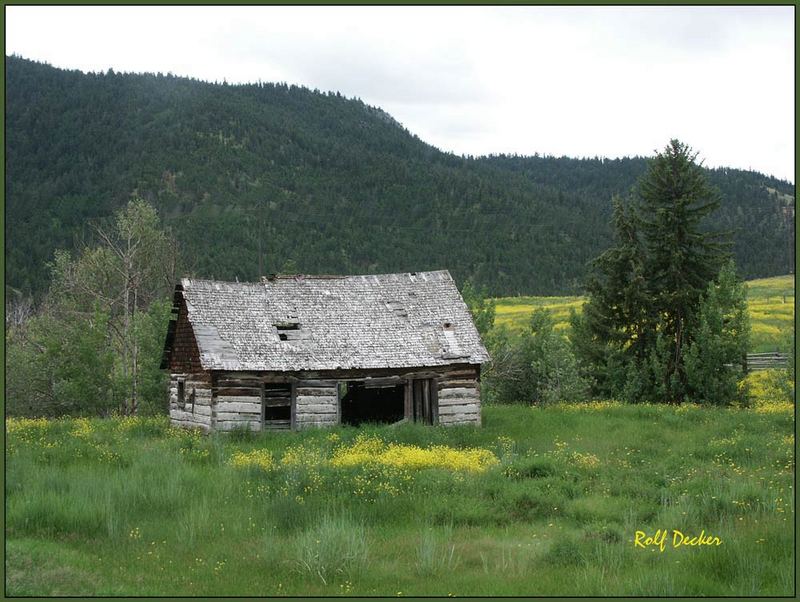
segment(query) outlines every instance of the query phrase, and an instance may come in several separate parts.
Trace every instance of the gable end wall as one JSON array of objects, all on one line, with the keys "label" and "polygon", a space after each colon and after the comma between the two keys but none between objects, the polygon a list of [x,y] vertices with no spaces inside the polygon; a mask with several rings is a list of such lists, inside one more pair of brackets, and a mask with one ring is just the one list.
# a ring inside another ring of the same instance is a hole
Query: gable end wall
[{"label": "gable end wall", "polygon": [[169,368],[171,373],[199,373],[204,372],[200,359],[199,350],[191,324],[188,318],[188,310],[185,301],[181,295],[170,359]]},{"label": "gable end wall", "polygon": [[[213,429],[214,420],[211,373],[202,369],[198,347],[191,324],[188,319],[188,312],[185,301],[181,297],[169,366],[170,373],[169,394],[169,408],[171,425],[192,428],[199,428],[207,432]],[[184,380],[184,403],[179,405],[178,394],[178,380]]]}]

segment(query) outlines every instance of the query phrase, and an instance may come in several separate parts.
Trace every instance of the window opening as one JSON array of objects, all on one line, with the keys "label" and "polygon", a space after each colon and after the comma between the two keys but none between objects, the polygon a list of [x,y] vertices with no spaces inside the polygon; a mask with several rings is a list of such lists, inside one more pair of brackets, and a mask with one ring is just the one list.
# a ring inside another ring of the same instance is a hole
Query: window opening
[{"label": "window opening", "polygon": [[299,322],[291,321],[286,321],[284,322],[276,322],[274,325],[278,334],[279,340],[284,341],[299,338],[299,333],[293,334],[301,328]]},{"label": "window opening", "polygon": [[261,418],[263,428],[267,430],[282,429],[289,429],[291,425],[291,406],[292,396],[291,385],[287,383],[261,383]]},{"label": "window opening", "polygon": [[185,381],[182,377],[177,380],[177,403],[180,408],[185,408]]}]

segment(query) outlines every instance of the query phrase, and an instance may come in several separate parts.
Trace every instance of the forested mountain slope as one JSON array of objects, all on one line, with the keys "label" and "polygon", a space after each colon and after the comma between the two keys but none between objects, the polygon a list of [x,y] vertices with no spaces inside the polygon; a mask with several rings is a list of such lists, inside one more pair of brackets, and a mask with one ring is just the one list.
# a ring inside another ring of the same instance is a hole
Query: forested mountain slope
[{"label": "forested mountain slope", "polygon": [[[495,295],[577,293],[586,262],[610,244],[610,196],[628,191],[645,169],[645,158],[611,160],[497,156],[468,159],[441,152],[410,133],[387,114],[360,101],[283,84],[228,85],[207,83],[167,75],[91,74],[61,70],[14,56],[6,58],[6,285],[38,295],[47,287],[47,262],[56,248],[69,248],[92,236],[86,221],[105,219],[135,194],[152,201],[179,239],[187,270],[197,276],[251,281],[259,275],[259,247],[263,274],[287,269],[310,273],[353,273],[449,269],[459,282],[470,277]],[[708,172],[722,193],[723,206],[710,227],[736,230],[736,258],[744,277],[767,276],[789,272],[793,250],[791,239],[794,185],[755,173],[729,169]]]}]

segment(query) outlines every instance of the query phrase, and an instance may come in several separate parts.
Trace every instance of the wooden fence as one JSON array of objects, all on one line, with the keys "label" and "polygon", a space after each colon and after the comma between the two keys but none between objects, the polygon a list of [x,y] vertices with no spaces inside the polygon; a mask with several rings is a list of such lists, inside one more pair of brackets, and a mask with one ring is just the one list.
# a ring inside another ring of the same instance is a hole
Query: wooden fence
[{"label": "wooden fence", "polygon": [[788,354],[776,352],[768,352],[766,353],[759,353],[747,354],[747,370],[752,371],[763,370],[771,368],[785,368],[788,364]]}]

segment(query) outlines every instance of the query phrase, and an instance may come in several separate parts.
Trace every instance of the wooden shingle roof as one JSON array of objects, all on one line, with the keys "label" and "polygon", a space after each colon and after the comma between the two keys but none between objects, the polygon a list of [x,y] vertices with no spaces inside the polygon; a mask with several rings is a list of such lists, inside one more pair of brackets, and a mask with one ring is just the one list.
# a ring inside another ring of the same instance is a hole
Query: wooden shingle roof
[{"label": "wooden shingle roof", "polygon": [[234,283],[184,278],[175,291],[184,298],[204,369],[243,371],[284,371],[421,367],[458,363],[481,364],[489,359],[466,306],[448,271],[349,276],[282,276],[255,283]]}]

